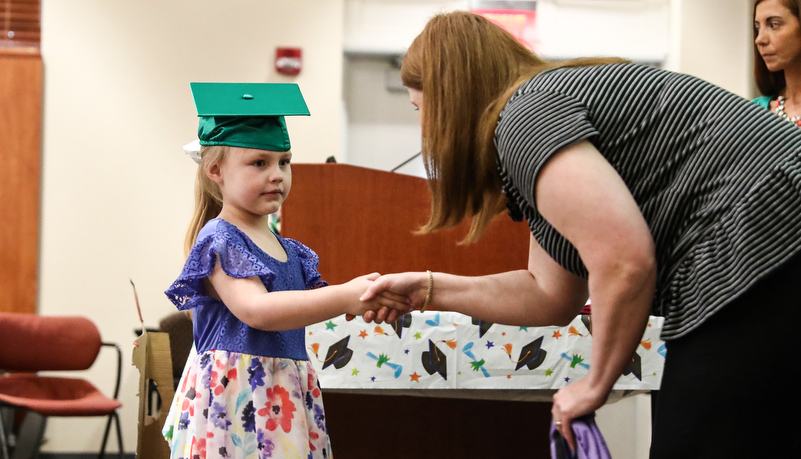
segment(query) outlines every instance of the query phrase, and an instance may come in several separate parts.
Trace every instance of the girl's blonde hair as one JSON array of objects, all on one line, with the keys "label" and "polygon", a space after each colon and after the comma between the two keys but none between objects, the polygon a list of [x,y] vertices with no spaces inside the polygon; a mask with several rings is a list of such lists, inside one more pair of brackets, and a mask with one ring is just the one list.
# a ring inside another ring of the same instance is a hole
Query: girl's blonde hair
[{"label": "girl's blonde hair", "polygon": [[220,164],[224,161],[229,148],[225,146],[202,146],[201,151],[201,162],[198,167],[195,183],[195,202],[193,215],[185,238],[184,255],[188,255],[196,241],[199,232],[208,221],[218,216],[222,208],[222,196],[218,185],[208,177],[207,172],[210,167],[216,164]]},{"label": "girl's blonde hair", "polygon": [[436,15],[430,20],[420,35],[413,41],[404,58],[400,72],[404,86],[423,92],[422,123],[423,156],[432,198],[432,207],[429,221],[418,231],[425,233],[458,225],[467,218],[472,219],[469,232],[462,242],[474,242],[481,237],[493,218],[505,208],[506,201],[497,167],[494,134],[500,112],[515,90],[524,82],[542,71],[558,67],[584,66],[628,62],[618,58],[586,58],[554,63],[545,62],[530,51],[505,30],[476,14],[461,11]]}]

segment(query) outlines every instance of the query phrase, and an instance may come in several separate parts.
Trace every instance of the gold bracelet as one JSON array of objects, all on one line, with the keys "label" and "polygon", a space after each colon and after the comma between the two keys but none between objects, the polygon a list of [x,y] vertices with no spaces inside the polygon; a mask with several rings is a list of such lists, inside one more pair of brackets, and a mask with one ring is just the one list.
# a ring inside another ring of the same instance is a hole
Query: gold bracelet
[{"label": "gold bracelet", "polygon": [[430,270],[427,270],[428,278],[429,278],[427,294],[423,305],[420,310],[420,312],[424,312],[430,303],[433,291],[433,275]]}]

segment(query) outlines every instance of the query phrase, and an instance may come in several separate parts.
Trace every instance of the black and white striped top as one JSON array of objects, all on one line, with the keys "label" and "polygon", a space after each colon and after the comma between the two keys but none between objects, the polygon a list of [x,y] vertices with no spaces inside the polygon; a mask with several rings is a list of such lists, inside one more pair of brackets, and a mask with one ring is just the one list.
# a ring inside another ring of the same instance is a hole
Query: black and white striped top
[{"label": "black and white striped top", "polygon": [[655,242],[658,269],[657,286],[652,313],[666,317],[662,337],[667,340],[683,336],[801,248],[801,130],[757,105],[695,77],[638,65],[615,64],[599,66],[557,69],[541,73],[522,85],[503,109],[495,134],[500,170],[510,202],[520,208],[538,242],[563,268],[586,278],[586,270],[575,248],[540,216],[535,205],[535,183],[542,166],[563,147],[578,140],[589,139],[618,172],[633,195],[648,224]]}]

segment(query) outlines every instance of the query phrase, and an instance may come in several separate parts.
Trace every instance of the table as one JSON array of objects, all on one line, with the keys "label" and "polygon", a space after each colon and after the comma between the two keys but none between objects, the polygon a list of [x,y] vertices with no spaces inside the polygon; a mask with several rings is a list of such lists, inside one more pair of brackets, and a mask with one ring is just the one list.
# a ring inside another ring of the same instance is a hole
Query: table
[{"label": "table", "polygon": [[[520,327],[483,322],[458,313],[439,311],[416,311],[405,315],[393,324],[368,324],[359,318],[349,322],[342,316],[307,327],[307,347],[324,391],[354,390],[423,395],[470,397],[473,391],[480,391],[479,398],[498,398],[491,395],[498,390],[501,398],[518,397],[536,400],[543,390],[546,396],[587,374],[591,365],[591,314],[581,314],[565,327]],[[651,316],[641,341],[630,363],[612,389],[617,393],[657,390],[660,385],[665,352],[664,343],[659,337],[664,318]]]},{"label": "table", "polygon": [[[323,389],[329,432],[335,454],[354,459],[383,458],[387,459],[459,457],[465,459],[523,457],[549,457],[548,433],[552,395],[560,388],[586,375],[591,365],[591,315],[582,314],[565,327],[519,327],[483,322],[458,313],[437,311],[414,311],[393,324],[369,324],[358,318],[349,322],[342,316],[307,327],[307,348]],[[612,403],[624,397],[659,389],[665,352],[660,334],[664,319],[652,316],[628,368],[615,384],[607,403]]]}]

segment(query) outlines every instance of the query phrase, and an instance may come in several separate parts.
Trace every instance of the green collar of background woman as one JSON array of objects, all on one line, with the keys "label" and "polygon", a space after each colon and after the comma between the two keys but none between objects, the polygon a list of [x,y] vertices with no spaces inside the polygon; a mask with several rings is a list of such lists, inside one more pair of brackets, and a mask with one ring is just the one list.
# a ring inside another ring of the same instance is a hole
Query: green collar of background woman
[{"label": "green collar of background woman", "polygon": [[[760,106],[764,108],[772,111],[771,103],[776,100],[780,100],[781,96],[762,96],[752,100],[753,102]],[[793,122],[801,128],[801,116],[794,116],[790,117],[785,113],[783,118],[789,121]],[[777,113],[780,117],[782,115]]]}]

